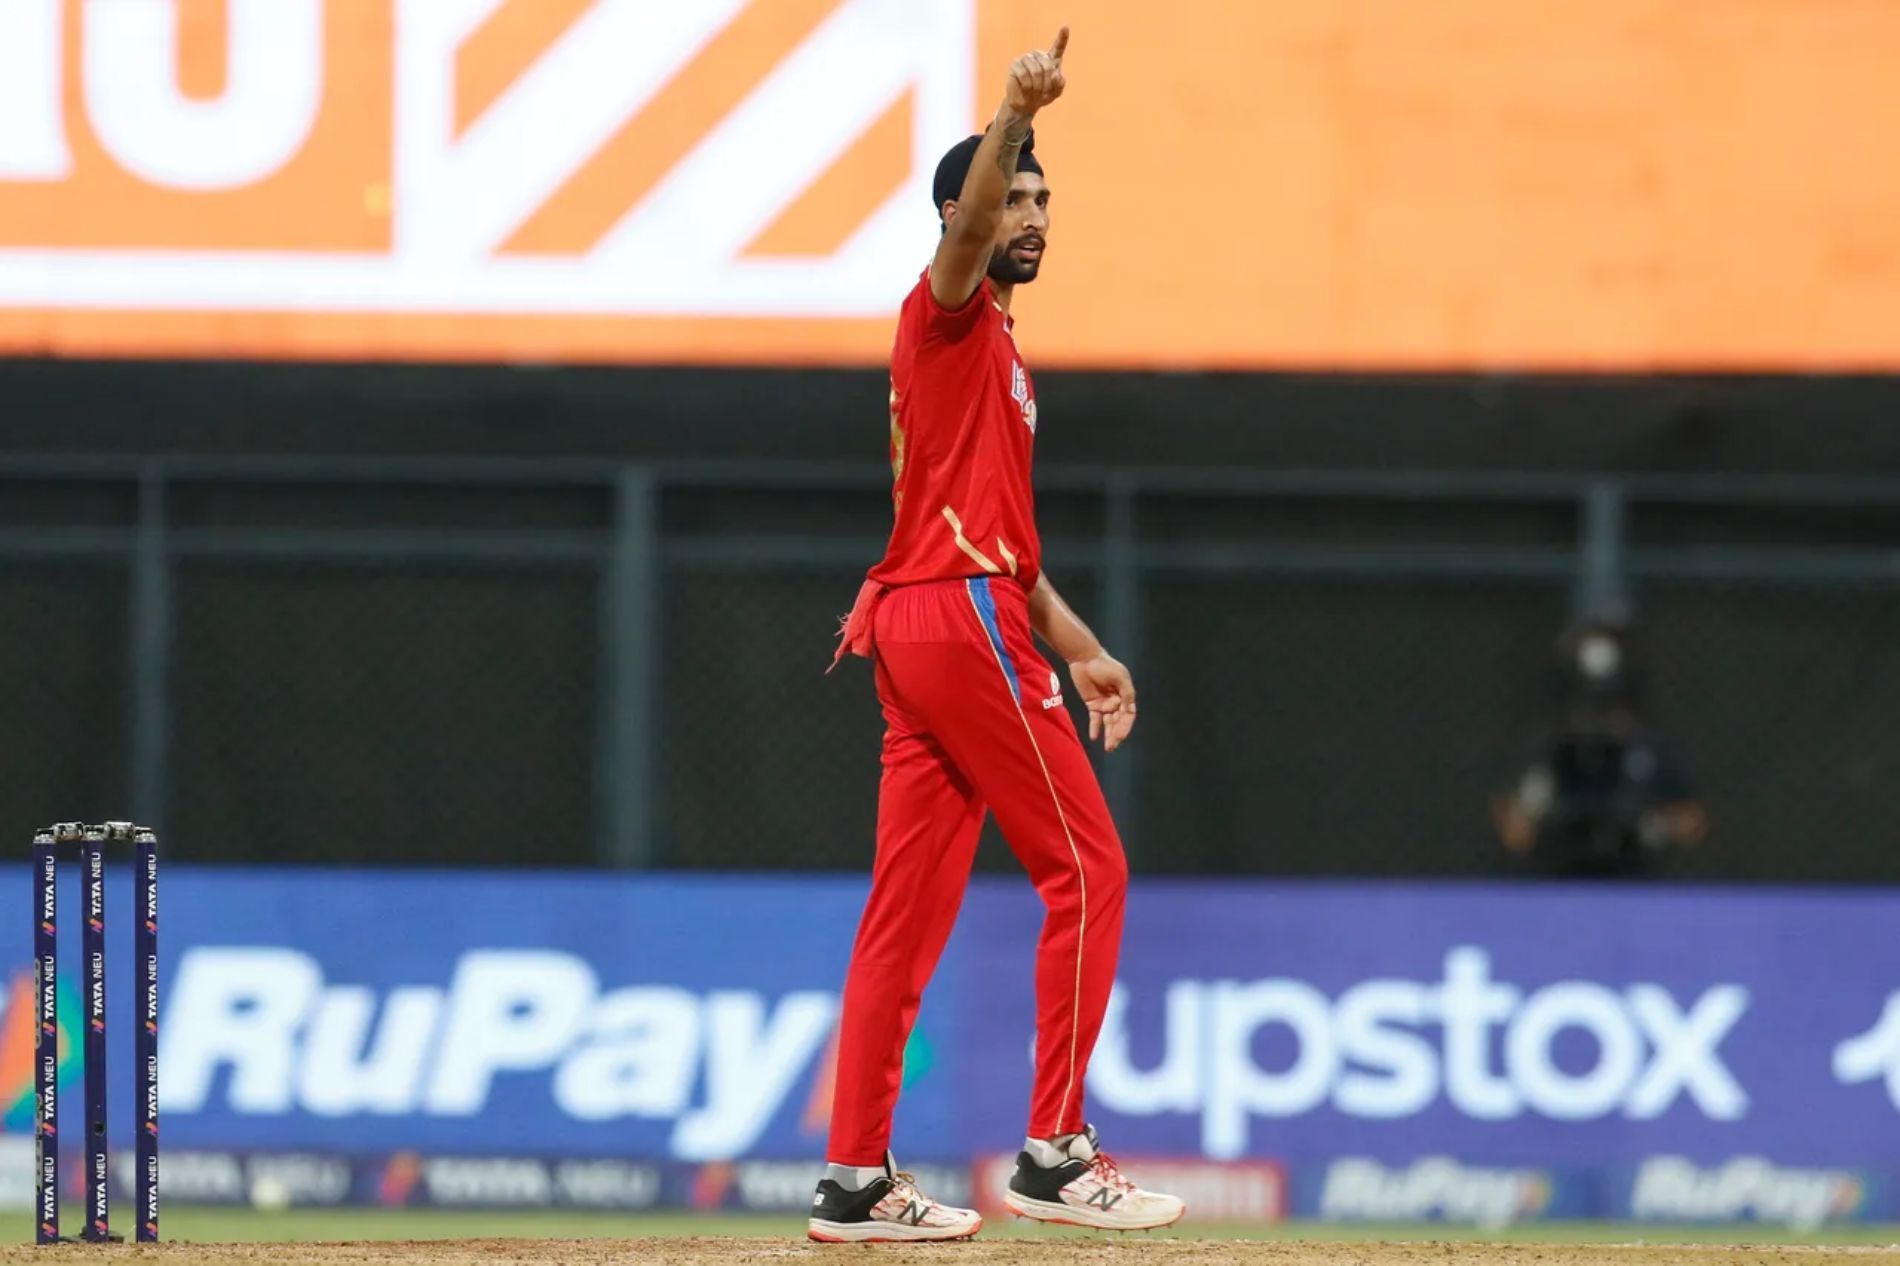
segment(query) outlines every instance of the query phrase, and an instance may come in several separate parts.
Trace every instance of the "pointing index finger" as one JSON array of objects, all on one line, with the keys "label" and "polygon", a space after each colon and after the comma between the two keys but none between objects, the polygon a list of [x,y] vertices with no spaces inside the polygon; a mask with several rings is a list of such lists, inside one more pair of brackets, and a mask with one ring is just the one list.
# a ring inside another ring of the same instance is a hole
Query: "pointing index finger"
[{"label": "pointing index finger", "polygon": [[1066,25],[1061,27],[1049,51],[1050,55],[1059,66],[1063,57],[1069,37],[1069,29]]}]

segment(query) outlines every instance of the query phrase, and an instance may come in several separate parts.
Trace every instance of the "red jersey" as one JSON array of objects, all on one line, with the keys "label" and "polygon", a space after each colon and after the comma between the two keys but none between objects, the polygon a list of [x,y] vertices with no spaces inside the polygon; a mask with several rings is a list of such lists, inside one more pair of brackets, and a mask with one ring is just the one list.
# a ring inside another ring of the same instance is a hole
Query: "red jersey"
[{"label": "red jersey", "polygon": [[868,579],[886,587],[990,574],[1010,578],[1027,590],[1040,574],[1040,543],[1035,523],[1031,473],[1037,412],[1032,383],[1014,344],[1010,325],[987,278],[961,310],[947,310],[932,296],[927,269],[902,305],[892,357],[890,411],[895,523],[883,560],[870,571]]}]

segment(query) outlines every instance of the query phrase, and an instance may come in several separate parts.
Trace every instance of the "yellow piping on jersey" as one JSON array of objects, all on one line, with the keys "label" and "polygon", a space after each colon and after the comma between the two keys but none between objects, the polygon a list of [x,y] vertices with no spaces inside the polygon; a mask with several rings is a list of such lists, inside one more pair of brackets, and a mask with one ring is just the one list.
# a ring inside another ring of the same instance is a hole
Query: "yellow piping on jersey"
[{"label": "yellow piping on jersey", "polygon": [[[951,507],[947,505],[942,508],[941,514],[954,531],[955,541],[959,548],[989,574],[1001,574],[1003,569],[986,555],[972,542],[966,537],[959,517]],[[1014,573],[1014,559],[1012,558],[1011,572]]]}]

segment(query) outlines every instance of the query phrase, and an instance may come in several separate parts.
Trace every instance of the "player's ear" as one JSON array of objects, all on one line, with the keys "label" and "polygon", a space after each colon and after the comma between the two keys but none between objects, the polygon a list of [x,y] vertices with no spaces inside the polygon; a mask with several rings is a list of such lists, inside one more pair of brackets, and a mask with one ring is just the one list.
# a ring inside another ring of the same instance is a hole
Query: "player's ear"
[{"label": "player's ear", "polygon": [[955,200],[945,200],[940,209],[941,230],[946,231],[956,216],[957,204]]}]

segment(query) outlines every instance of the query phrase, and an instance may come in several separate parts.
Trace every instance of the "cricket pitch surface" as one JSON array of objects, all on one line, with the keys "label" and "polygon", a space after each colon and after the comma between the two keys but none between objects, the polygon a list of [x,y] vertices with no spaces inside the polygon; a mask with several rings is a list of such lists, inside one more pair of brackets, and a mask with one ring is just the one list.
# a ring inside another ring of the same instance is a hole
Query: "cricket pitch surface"
[{"label": "cricket pitch surface", "polygon": [[1451,1266],[1665,1266],[1777,1266],[1782,1263],[1812,1266],[1837,1258],[1859,1263],[1900,1263],[1900,1247],[1849,1246],[1606,1244],[1485,1244],[1465,1242],[1342,1243],[1144,1238],[982,1239],[956,1244],[820,1246],[786,1237],[623,1238],[619,1239],[487,1239],[334,1243],[285,1243],[35,1246],[23,1244],[0,1247],[0,1263],[116,1259],[180,1262],[267,1262],[309,1266],[348,1264],[438,1263],[448,1266],[566,1263],[600,1266],[637,1263],[720,1266],[742,1263],[846,1263],[852,1266],[1025,1266],[1029,1263],[1082,1263],[1094,1266],[1213,1266],[1220,1263],[1268,1266]]}]

